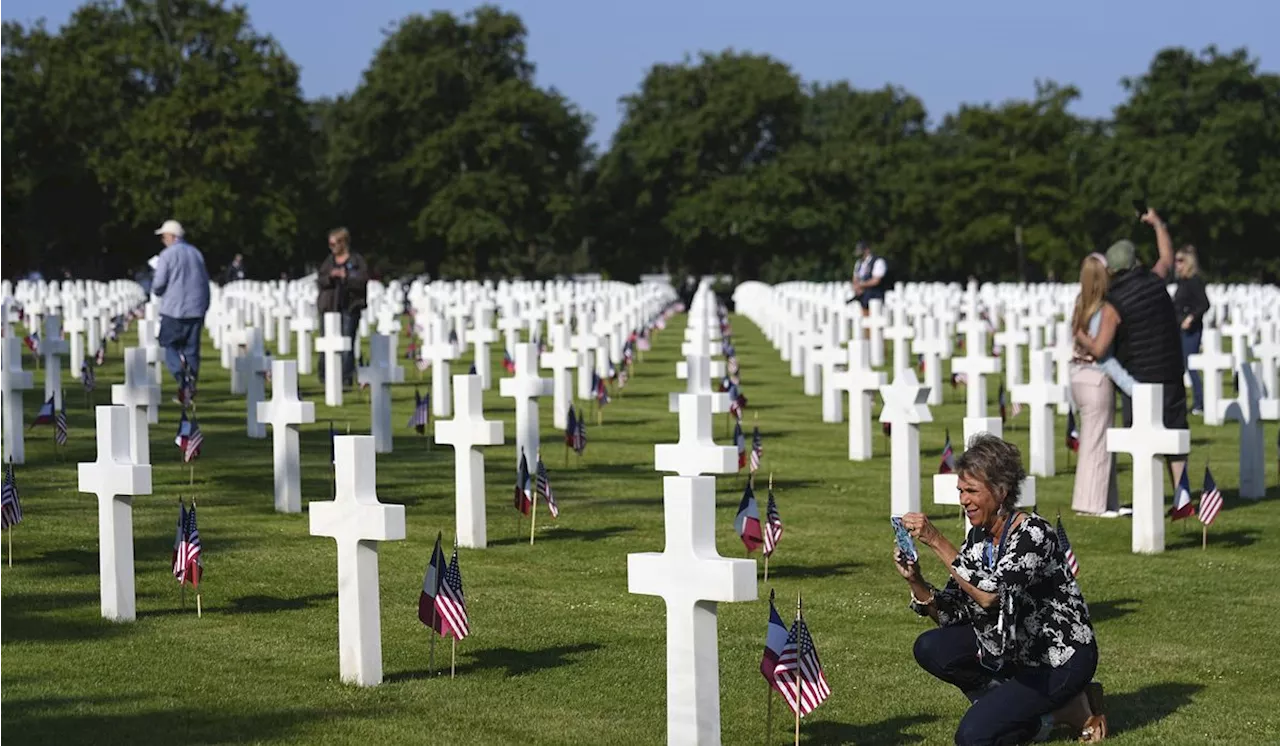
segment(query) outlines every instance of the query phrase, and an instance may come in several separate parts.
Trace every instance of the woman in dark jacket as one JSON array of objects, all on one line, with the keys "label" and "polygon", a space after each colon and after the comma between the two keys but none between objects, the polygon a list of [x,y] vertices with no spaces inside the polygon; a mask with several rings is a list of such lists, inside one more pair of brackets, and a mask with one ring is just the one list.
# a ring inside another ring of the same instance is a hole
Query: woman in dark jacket
[{"label": "woman in dark jacket", "polygon": [[[337,312],[342,316],[342,335],[352,340],[351,349],[343,355],[343,374],[344,386],[351,386],[354,378],[355,349],[358,343],[356,336],[361,313],[366,304],[366,288],[369,277],[367,264],[362,256],[350,250],[350,232],[345,228],[337,228],[330,232],[328,240],[331,253],[320,266],[317,275],[319,291],[317,306],[323,320],[324,313]],[[319,377],[324,380],[324,356],[320,356]]]},{"label": "woman in dark jacket", "polygon": [[1173,301],[1180,325],[1184,367],[1189,373],[1192,382],[1193,396],[1192,414],[1201,414],[1203,410],[1203,386],[1200,372],[1185,367],[1190,355],[1199,353],[1203,326],[1203,317],[1210,307],[1205,288],[1205,283],[1199,272],[1196,249],[1188,244],[1175,253],[1176,290]]}]

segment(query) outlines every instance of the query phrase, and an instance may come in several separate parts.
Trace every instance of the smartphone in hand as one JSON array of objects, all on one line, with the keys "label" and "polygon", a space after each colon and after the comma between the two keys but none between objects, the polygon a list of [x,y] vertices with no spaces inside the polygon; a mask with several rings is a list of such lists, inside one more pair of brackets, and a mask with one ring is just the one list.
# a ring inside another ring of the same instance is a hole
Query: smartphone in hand
[{"label": "smartphone in hand", "polygon": [[894,528],[896,544],[903,557],[912,562],[918,562],[919,556],[912,538],[899,517],[891,517],[891,523]]}]

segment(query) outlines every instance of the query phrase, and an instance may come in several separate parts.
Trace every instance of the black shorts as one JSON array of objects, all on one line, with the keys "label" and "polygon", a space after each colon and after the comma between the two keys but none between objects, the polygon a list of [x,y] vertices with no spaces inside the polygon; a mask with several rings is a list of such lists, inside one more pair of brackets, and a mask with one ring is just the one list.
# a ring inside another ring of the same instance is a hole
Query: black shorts
[{"label": "black shorts", "polygon": [[[1181,379],[1173,381],[1162,383],[1162,409],[1163,425],[1169,429],[1189,429],[1187,410],[1186,390]],[[1122,394],[1122,414],[1124,427],[1131,427],[1133,419],[1132,405],[1131,398]],[[1165,458],[1174,461],[1187,461],[1187,455],[1170,455]]]}]

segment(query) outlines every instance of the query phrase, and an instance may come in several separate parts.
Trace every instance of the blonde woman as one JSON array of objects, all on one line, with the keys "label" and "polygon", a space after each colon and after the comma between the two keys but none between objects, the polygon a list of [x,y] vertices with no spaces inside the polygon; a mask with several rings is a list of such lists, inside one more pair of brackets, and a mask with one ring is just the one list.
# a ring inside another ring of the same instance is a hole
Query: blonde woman
[{"label": "blonde woman", "polygon": [[1184,367],[1190,375],[1193,393],[1192,414],[1203,414],[1203,385],[1200,372],[1186,367],[1190,355],[1199,353],[1203,326],[1203,317],[1210,307],[1203,278],[1199,274],[1198,258],[1195,247],[1188,244],[1175,253],[1174,264],[1177,286],[1173,301],[1179,319]]},{"label": "blonde woman", "polygon": [[[1126,394],[1132,391],[1133,379],[1109,353],[1099,360],[1078,344],[1071,368],[1071,390],[1078,409],[1080,438],[1077,471],[1073,491],[1073,509],[1080,513],[1109,517],[1120,516],[1114,456],[1106,450],[1106,431],[1113,423],[1115,408],[1115,390],[1118,385]],[[1090,337],[1097,337],[1104,315],[1116,316],[1116,311],[1105,299],[1108,286],[1107,260],[1100,254],[1094,253],[1085,258],[1080,271],[1080,289],[1072,319],[1073,334],[1082,331]]]}]

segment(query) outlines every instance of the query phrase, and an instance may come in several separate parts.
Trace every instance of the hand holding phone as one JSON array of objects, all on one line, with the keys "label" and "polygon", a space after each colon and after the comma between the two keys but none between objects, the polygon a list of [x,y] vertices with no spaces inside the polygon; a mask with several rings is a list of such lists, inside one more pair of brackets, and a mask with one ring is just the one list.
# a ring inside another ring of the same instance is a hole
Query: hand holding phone
[{"label": "hand holding phone", "polygon": [[891,517],[891,524],[894,528],[895,534],[896,545],[904,558],[912,562],[918,562],[919,558],[914,541],[902,521],[900,517]]}]

